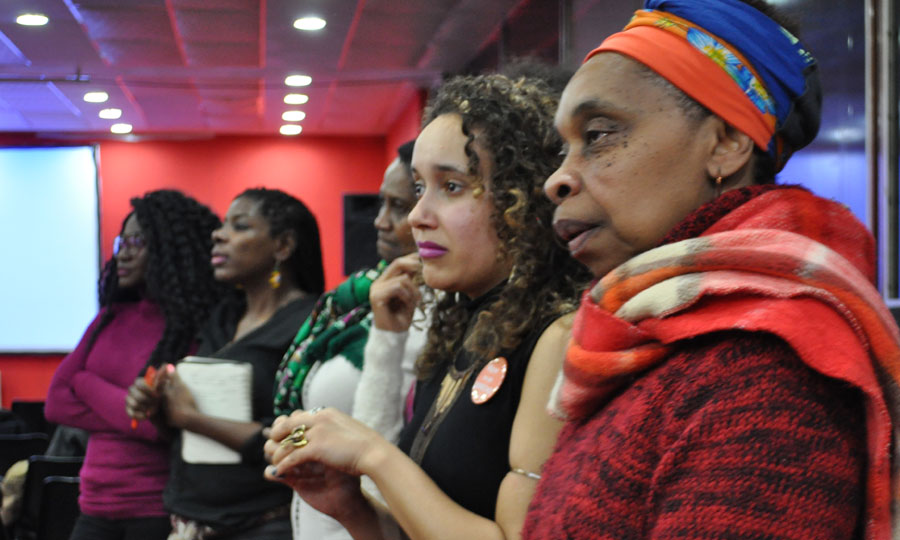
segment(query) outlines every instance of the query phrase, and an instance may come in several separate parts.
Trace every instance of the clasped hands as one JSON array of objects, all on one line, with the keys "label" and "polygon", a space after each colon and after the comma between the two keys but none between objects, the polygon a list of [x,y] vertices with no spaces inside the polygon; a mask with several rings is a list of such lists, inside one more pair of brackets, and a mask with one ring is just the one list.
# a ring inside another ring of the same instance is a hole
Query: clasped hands
[{"label": "clasped hands", "polygon": [[308,411],[296,410],[289,416],[281,416],[276,419],[268,433],[269,438],[264,447],[265,455],[270,464],[264,472],[267,479],[283,483],[291,487],[312,507],[341,521],[345,515],[367,503],[361,493],[359,476],[366,473],[366,461],[384,440],[374,430],[333,408],[319,408]]}]

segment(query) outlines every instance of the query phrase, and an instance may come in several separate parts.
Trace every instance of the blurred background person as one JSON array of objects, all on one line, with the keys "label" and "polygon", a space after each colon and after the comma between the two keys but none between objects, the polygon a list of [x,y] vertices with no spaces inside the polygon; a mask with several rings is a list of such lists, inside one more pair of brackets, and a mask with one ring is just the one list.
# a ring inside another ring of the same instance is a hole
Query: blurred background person
[{"label": "blurred background person", "polygon": [[117,540],[166,539],[170,528],[168,514],[163,507],[162,492],[169,474],[169,442],[149,421],[134,426],[125,409],[127,390],[136,377],[149,366],[160,366],[188,354],[195,346],[196,333],[222,295],[223,287],[214,281],[209,261],[212,231],[220,226],[220,220],[206,207],[177,191],[161,190],[131,200],[132,207],[115,242],[112,257],[103,268],[99,288],[100,311],[73,352],[65,358],[53,377],[44,411],[50,421],[87,430],[90,438],[81,475],[79,504],[81,511],[71,539]]},{"label": "blurred background person", "polygon": [[[221,228],[212,233],[211,259],[215,280],[238,287],[241,294],[220,304],[200,331],[197,356],[248,363],[252,366],[252,421],[245,422],[222,419],[203,414],[197,408],[193,395],[175,372],[164,372],[157,395],[139,379],[134,383],[130,397],[130,411],[138,418],[154,415],[177,432],[171,455],[171,474],[163,497],[174,522],[171,540],[198,539],[215,535],[232,539],[283,540],[291,538],[289,514],[290,490],[263,480],[263,428],[274,420],[272,398],[276,367],[299,326],[309,314],[316,297],[322,292],[324,283],[318,227],[314,216],[301,201],[279,190],[259,188],[244,191],[232,201]],[[200,434],[240,453],[240,464],[189,463],[182,457],[183,431]]]},{"label": "blurred background person", "polygon": [[[424,316],[420,316],[419,330],[393,332],[380,329],[377,320],[373,324],[370,295],[377,293],[377,285],[389,278],[401,257],[417,251],[407,216],[416,202],[410,168],[414,140],[398,147],[398,156],[386,169],[380,191],[381,204],[374,224],[378,234],[377,251],[382,260],[375,268],[358,271],[334,290],[325,293],[318,301],[312,315],[301,328],[284,358],[277,379],[275,406],[276,414],[288,414],[297,409],[331,406],[358,418],[390,440],[395,441],[402,424],[403,399],[414,378],[414,361],[424,345]],[[292,506],[292,524],[295,539],[325,540],[350,537],[345,529],[335,520],[311,507],[295,494]]]}]

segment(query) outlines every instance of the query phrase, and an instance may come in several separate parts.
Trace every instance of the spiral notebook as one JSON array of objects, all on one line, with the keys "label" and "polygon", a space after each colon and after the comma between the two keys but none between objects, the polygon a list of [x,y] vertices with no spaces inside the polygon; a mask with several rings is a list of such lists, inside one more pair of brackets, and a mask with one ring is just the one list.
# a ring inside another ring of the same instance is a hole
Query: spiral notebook
[{"label": "spiral notebook", "polygon": [[[214,358],[189,356],[176,365],[176,369],[179,376],[191,392],[201,413],[211,416],[230,420],[247,422],[252,421],[252,391],[253,373],[251,364]],[[241,457],[238,452],[212,439],[183,429],[181,451],[183,460],[188,463],[201,464],[236,464],[241,462]]]}]

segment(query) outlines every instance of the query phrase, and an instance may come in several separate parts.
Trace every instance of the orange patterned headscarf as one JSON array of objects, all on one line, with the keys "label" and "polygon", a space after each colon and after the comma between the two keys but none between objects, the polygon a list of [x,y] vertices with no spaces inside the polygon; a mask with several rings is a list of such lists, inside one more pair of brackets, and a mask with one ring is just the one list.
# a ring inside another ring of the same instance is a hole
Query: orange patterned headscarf
[{"label": "orange patterned headscarf", "polygon": [[821,101],[815,61],[796,38],[760,12],[736,0],[717,0],[712,5],[706,0],[655,0],[645,4],[657,8],[638,10],[623,31],[611,36],[586,56],[585,61],[602,52],[614,52],[630,57],[647,66],[728,123],[748,135],[758,147],[774,156],[780,169],[793,151],[809,143],[818,131]]}]

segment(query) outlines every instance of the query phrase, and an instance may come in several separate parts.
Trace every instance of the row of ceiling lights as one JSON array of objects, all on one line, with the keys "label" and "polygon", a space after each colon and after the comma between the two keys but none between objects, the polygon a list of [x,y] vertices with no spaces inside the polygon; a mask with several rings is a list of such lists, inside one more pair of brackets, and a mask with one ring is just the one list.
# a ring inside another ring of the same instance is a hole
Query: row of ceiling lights
[{"label": "row of ceiling lights", "polygon": [[[318,17],[304,17],[295,20],[293,24],[294,28],[305,31],[317,31],[323,29],[326,25],[326,21]],[[17,17],[17,23],[24,26],[43,26],[49,22],[49,18],[42,14],[36,13],[26,13]],[[286,77],[284,84],[289,87],[303,87],[312,84],[312,78],[306,75],[295,74]],[[90,91],[83,95],[84,101],[90,103],[105,103],[109,97],[107,93],[102,91]],[[290,105],[301,105],[307,103],[309,99],[308,95],[300,93],[287,93],[284,98],[284,103]],[[306,113],[300,110],[293,109],[284,111],[281,119],[286,122],[300,122],[305,119]],[[97,113],[101,119],[116,120],[122,117],[122,110],[116,108],[104,108]],[[286,123],[280,127],[280,133],[284,135],[296,135],[302,132],[302,126],[297,123]],[[110,126],[110,132],[117,134],[129,134],[134,127],[127,123],[115,123]]]}]

